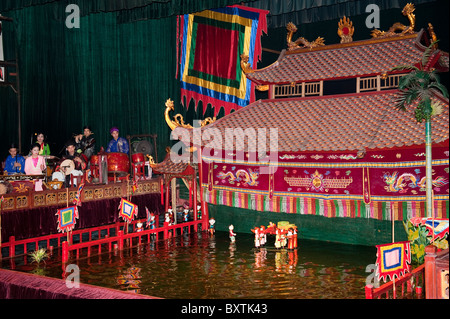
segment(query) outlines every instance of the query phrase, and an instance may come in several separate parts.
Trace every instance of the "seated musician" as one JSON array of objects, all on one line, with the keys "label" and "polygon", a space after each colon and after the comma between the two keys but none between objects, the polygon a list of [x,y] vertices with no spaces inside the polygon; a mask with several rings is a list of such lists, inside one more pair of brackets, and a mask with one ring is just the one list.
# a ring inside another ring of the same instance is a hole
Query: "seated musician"
[{"label": "seated musician", "polygon": [[31,146],[31,156],[28,157],[25,161],[25,166],[24,168],[25,174],[30,175],[39,175],[43,174],[42,172],[46,169],[46,165],[45,160],[43,156],[39,155],[40,147],[41,146],[37,143],[36,143]]},{"label": "seated musician", "polygon": [[78,153],[82,153],[87,156],[88,161],[94,153],[95,151],[95,140],[93,136],[93,134],[94,134],[89,126],[85,126],[83,129],[83,134],[78,134],[80,135],[75,136],[76,148]]},{"label": "seated musician", "polygon": [[109,143],[106,152],[119,152],[127,154],[129,154],[129,146],[127,141],[125,138],[119,137],[119,131],[117,127],[114,127],[110,129],[110,133],[113,138]]},{"label": "seated musician", "polygon": [[[54,173],[52,175],[52,180],[57,180],[65,182],[65,187],[69,187],[70,183],[70,175],[77,176],[82,176],[83,172],[86,168],[87,164],[87,159],[84,154],[80,154],[75,151],[76,145],[75,141],[73,140],[66,143],[66,155],[62,157],[58,163]],[[73,161],[74,169],[68,174],[66,174],[68,167],[61,165],[67,160]]]},{"label": "seated musician", "polygon": [[50,149],[49,144],[45,142],[45,137],[44,133],[40,132],[38,132],[36,136],[36,143],[40,145],[39,155],[48,156],[50,155]]},{"label": "seated musician", "polygon": [[21,173],[25,173],[25,158],[19,154],[18,155],[18,150],[15,144],[11,144],[9,151],[10,155],[7,158],[5,162],[5,166],[4,170],[8,175]]}]

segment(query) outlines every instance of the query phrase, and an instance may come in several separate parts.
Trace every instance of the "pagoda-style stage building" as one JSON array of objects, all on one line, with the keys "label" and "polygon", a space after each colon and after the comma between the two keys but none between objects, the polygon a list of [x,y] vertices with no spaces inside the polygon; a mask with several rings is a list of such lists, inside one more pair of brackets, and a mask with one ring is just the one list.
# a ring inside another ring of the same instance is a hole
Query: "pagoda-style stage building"
[{"label": "pagoda-style stage building", "polygon": [[[338,23],[342,40],[340,44],[324,45],[320,38],[312,43],[305,40],[292,42],[292,35],[296,28],[291,23],[288,27],[288,50],[283,50],[277,61],[261,70],[253,70],[244,59],[241,65],[246,76],[257,85],[258,89],[268,91],[269,98],[257,101],[202,128],[202,136],[214,136],[214,140],[202,140],[201,187],[203,199],[208,203],[209,216],[216,219],[216,229],[226,231],[231,223],[237,232],[248,232],[256,226],[284,220],[298,225],[300,237],[356,244],[372,245],[391,241],[391,219],[395,219],[395,240],[407,239],[402,222],[417,216],[426,216],[425,159],[425,124],[416,122],[413,106],[403,112],[394,108],[399,80],[407,71],[386,72],[399,65],[419,65],[424,52],[435,36],[433,29],[416,32],[410,27],[401,32],[374,32],[371,39],[352,42],[353,27],[347,18]],[[449,106],[448,99],[436,93],[432,101],[441,108],[441,114],[432,118],[433,213],[436,218],[449,218]],[[448,54],[434,47],[429,61],[437,71],[448,72]]]}]

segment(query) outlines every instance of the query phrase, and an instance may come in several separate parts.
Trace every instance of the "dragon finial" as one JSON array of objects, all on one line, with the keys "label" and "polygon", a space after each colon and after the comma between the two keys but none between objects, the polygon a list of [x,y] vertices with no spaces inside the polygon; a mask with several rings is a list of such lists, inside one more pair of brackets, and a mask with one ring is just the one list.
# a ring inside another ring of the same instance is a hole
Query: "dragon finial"
[{"label": "dragon finial", "polygon": [[325,42],[324,38],[320,37],[319,37],[315,40],[313,42],[309,42],[309,41],[302,37],[299,38],[293,42],[292,43],[292,38],[293,34],[297,31],[297,27],[291,22],[289,22],[286,27],[287,31],[288,31],[287,36],[287,40],[288,50],[293,50],[301,48],[312,48],[325,45],[324,42]]}]

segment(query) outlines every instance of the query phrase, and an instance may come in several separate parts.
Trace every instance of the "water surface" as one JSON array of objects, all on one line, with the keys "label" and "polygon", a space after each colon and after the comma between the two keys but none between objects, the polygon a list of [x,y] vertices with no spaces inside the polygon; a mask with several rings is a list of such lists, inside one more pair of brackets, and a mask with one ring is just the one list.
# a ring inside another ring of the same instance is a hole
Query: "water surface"
[{"label": "water surface", "polygon": [[[365,272],[366,266],[375,262],[377,250],[373,247],[340,244],[309,240],[299,240],[299,247],[296,251],[278,250],[273,247],[274,238],[269,236],[266,248],[253,248],[253,236],[249,234],[238,234],[234,244],[229,241],[228,233],[218,232],[212,237],[205,232],[176,237],[165,241],[147,243],[120,251],[108,252],[87,257],[85,251],[80,252],[80,259],[71,258],[69,263],[77,264],[80,270],[81,282],[106,287],[166,298],[200,299],[245,298],[300,298],[304,299],[311,298],[364,298],[364,289],[366,278],[369,274]],[[52,277],[62,278],[63,274],[59,254],[55,254],[37,269],[36,264],[24,264],[23,257],[16,258],[15,270],[33,272]],[[3,267],[8,269],[8,263],[3,262]]]}]

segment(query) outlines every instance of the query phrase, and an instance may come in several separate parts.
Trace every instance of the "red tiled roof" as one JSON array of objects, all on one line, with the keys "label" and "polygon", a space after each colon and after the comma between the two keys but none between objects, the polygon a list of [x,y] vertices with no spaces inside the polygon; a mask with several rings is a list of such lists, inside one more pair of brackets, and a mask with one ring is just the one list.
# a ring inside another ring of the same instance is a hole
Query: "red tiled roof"
[{"label": "red tiled roof", "polygon": [[160,174],[183,175],[192,175],[195,171],[192,164],[193,163],[192,156],[190,159],[190,163],[185,162],[175,154],[171,153],[168,153],[165,158],[161,163],[151,164],[152,169],[153,173]]},{"label": "red tiled roof", "polygon": [[[288,152],[315,151],[336,151],[401,147],[424,144],[424,123],[417,123],[414,117],[414,110],[412,106],[408,108],[406,112],[400,111],[393,106],[397,90],[384,91],[355,94],[288,99],[262,100],[253,103],[248,106],[226,116],[207,126],[203,130],[215,129],[219,131],[224,139],[227,128],[255,129],[262,128],[267,128],[266,141],[267,152],[269,152],[269,128],[278,128],[278,151]],[[449,106],[448,99],[440,98],[442,106],[442,114],[432,119],[432,135],[433,143],[438,143],[449,139]],[[247,137],[241,132],[237,133],[232,147],[236,148],[236,140],[242,140],[246,141],[244,152],[247,151]],[[203,141],[205,146],[211,141]]]},{"label": "red tiled roof", "polygon": [[[247,78],[258,84],[289,84],[293,82],[302,82],[376,75],[387,71],[398,65],[415,64],[420,61],[425,47],[419,42],[423,35],[423,30],[418,33],[408,36],[383,39],[373,39],[343,44],[331,45],[310,49],[303,49],[282,53],[277,62],[263,69],[247,74]],[[448,53],[443,52],[442,56],[438,62],[438,68],[448,71]]]}]

